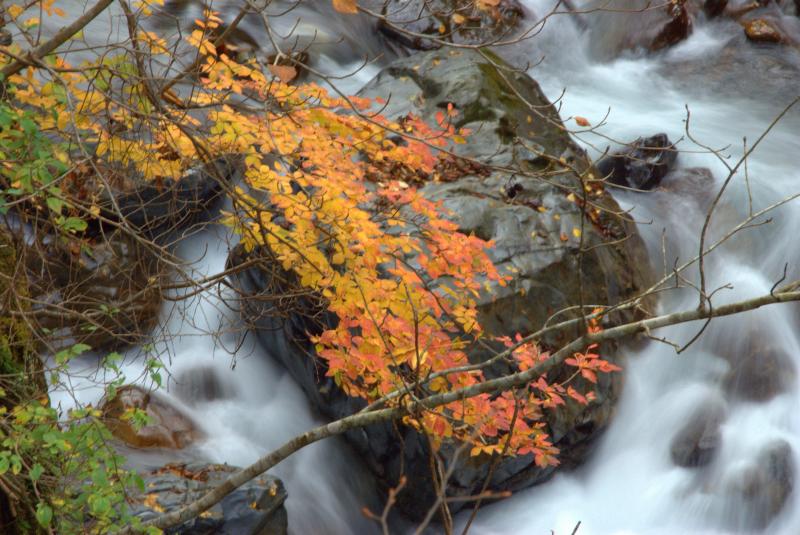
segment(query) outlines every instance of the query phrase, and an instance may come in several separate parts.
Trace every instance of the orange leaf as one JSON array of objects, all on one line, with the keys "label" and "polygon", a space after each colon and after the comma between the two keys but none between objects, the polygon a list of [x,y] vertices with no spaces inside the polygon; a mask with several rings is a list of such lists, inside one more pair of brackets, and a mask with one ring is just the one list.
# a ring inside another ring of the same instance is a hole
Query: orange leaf
[{"label": "orange leaf", "polygon": [[340,13],[351,14],[358,14],[357,0],[332,0],[334,9]]},{"label": "orange leaf", "polygon": [[575,116],[574,119],[577,124],[582,127],[587,127],[591,126],[590,122],[584,117],[580,116]]},{"label": "orange leaf", "polygon": [[272,65],[268,65],[268,68],[272,74],[278,78],[281,82],[287,83],[291,81],[296,78],[298,73],[296,68],[292,66]]}]

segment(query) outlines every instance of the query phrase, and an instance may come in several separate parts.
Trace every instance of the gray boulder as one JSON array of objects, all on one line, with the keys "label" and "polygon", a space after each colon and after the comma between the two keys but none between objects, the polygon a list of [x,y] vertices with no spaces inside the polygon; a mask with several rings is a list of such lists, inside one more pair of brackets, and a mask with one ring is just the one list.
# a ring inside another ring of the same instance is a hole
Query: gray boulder
[{"label": "gray boulder", "polygon": [[[632,225],[614,215],[620,208],[598,182],[589,194],[592,204],[608,211],[586,210],[582,252],[573,230],[580,228],[584,211],[573,192],[583,190],[578,175],[600,177],[582,152],[565,131],[557,113],[531,77],[511,70],[492,54],[488,60],[473,50],[427,52],[391,64],[362,90],[361,96],[388,98],[385,116],[392,118],[411,112],[430,120],[450,103],[459,111],[456,124],[473,130],[465,144],[452,147],[460,156],[475,159],[484,166],[449,182],[428,182],[420,189],[428,198],[441,201],[464,233],[473,233],[496,244],[490,255],[500,270],[515,274],[507,286],[492,285],[479,299],[480,322],[489,333],[510,335],[535,331],[555,312],[579,304],[614,304],[638,294],[652,277],[642,242]],[[265,257],[265,265],[238,272],[233,281],[243,295],[262,298],[243,300],[243,313],[264,347],[287,367],[317,409],[332,419],[348,415],[364,406],[364,402],[347,397],[325,374],[325,363],[317,358],[306,336],[336,324],[319,300],[308,297],[274,299],[287,275]],[[397,506],[414,518],[425,514],[435,495],[430,483],[430,452],[426,438],[400,424],[383,424],[352,431],[346,437],[386,488],[396,486],[402,472],[407,478],[406,490],[399,495]],[[609,423],[621,385],[620,374],[602,376],[596,386],[578,380],[575,388],[594,391],[597,399],[587,407],[574,404],[545,414],[549,433],[560,450],[562,467],[582,463],[594,440]],[[489,486],[491,490],[518,490],[548,479],[554,470],[537,468],[529,455],[494,462],[488,458],[462,459],[448,485],[449,494],[461,497],[479,492],[494,463]],[[543,342],[554,347],[574,337],[575,331],[555,334]],[[239,247],[229,257],[229,265],[239,265],[249,256]],[[564,380],[572,371],[559,367],[548,374],[551,381]],[[470,353],[471,360],[482,360],[494,353],[483,347]],[[619,363],[620,359],[611,345],[603,348],[603,356]],[[630,320],[635,314],[624,311],[610,321]],[[457,445],[446,443],[441,454],[447,459]],[[487,164],[509,169],[492,171]],[[515,176],[513,168],[531,176]],[[464,505],[454,501],[452,510]]]},{"label": "gray boulder", "polygon": [[[288,495],[282,481],[270,475],[261,475],[235,490],[207,511],[183,524],[167,530],[167,534],[196,535],[286,535],[288,518],[284,503]],[[165,513],[169,513],[192,503],[221,483],[238,469],[230,466],[201,463],[169,464],[143,475],[145,492],[134,497],[131,507],[132,514],[146,521]]]}]

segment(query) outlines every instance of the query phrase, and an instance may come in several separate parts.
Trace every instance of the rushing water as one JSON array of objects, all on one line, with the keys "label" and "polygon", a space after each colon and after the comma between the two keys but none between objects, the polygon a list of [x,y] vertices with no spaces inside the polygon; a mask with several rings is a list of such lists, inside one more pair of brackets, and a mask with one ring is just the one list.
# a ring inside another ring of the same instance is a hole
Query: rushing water
[{"label": "rushing water", "polygon": [[[781,513],[766,527],[753,500],[766,500],[762,486],[747,498],[759,476],[761,451],[780,440],[791,446],[794,463],[800,450],[800,394],[795,373],[800,353],[796,306],[782,305],[712,322],[704,336],[679,356],[671,345],[652,342],[629,353],[625,389],[613,422],[588,463],[580,469],[481,510],[471,533],[570,534],[580,520],[579,535],[755,533],[794,535],[800,531],[800,492],[792,493]],[[729,163],[743,155],[743,137],[751,145],[798,90],[797,86],[768,85],[771,72],[750,71],[755,62],[733,62],[730,77],[743,81],[720,88],[711,76],[678,67],[702,61],[721,50],[741,30],[738,26],[699,21],[691,38],[667,52],[648,55],[632,53],[601,62],[595,57],[602,26],[594,26],[594,37],[568,17],[554,17],[540,35],[508,52],[514,57],[540,62],[531,72],[552,99],[561,96],[561,117],[583,116],[596,124],[611,110],[598,135],[580,135],[580,140],[594,156],[615,143],[662,131],[680,142],[679,167],[709,167],[715,182],[694,189],[667,182],[662,190],[647,194],[620,193],[617,198],[636,218],[657,269],[694,257],[708,201],[728,173],[718,158],[690,142],[685,134],[688,106],[691,137],[709,146],[722,149]],[[237,344],[236,322],[220,297],[211,293],[191,301],[184,310],[164,306],[165,341],[154,348],[170,358],[168,396],[195,418],[208,437],[194,452],[211,460],[243,466],[295,434],[319,422],[288,375],[248,338],[232,360],[228,350]],[[275,469],[289,489],[290,528],[295,533],[366,533],[377,528],[362,518],[359,508],[375,499],[367,477],[344,444],[334,439],[305,449]],[[709,288],[731,285],[716,295],[717,304],[767,293],[789,263],[788,277],[798,276],[795,234],[800,227],[800,208],[792,202],[773,212],[769,223],[740,233],[708,257]],[[750,214],[800,190],[800,111],[795,110],[777,125],[747,163],[747,184],[742,173],[734,179],[713,220],[710,236],[713,241]],[[670,450],[674,437],[698,409],[711,405],[721,407],[720,448],[710,464],[701,468],[682,468],[672,462]],[[364,32],[363,20],[332,18],[327,7],[306,12],[306,27],[324,27],[332,41],[341,34],[352,55],[322,48],[326,61],[355,66],[361,51],[375,52],[385,45],[374,33]],[[752,357],[747,348],[766,345],[779,358],[778,393],[769,399],[749,402],[736,393],[738,377],[731,386],[730,371]],[[227,252],[227,235],[214,228],[181,244],[179,252],[202,274],[222,270]],[[678,290],[662,295],[661,312],[697,307],[696,292]],[[692,323],[653,333],[681,345],[689,341],[701,326]],[[125,373],[145,383],[139,350],[126,354]],[[206,369],[217,379],[216,398],[203,399],[206,382],[191,370]],[[76,378],[76,396],[81,402],[96,401],[100,392]],[[544,13],[554,4],[548,0],[525,1],[531,13]],[[378,68],[374,66],[347,83],[353,90]],[[66,406],[73,403],[65,392],[52,398]],[[696,281],[695,266],[686,275]],[[212,336],[222,325],[226,334]]]}]

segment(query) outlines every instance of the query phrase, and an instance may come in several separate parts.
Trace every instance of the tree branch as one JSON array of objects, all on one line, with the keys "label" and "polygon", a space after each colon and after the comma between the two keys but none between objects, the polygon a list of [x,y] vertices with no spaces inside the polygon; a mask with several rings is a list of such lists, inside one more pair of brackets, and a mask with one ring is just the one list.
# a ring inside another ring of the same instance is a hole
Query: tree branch
[{"label": "tree branch", "polygon": [[[588,333],[574,340],[551,355],[550,359],[528,370],[511,374],[461,389],[409,402],[405,405],[352,415],[315,428],[295,437],[249,466],[233,474],[224,482],[193,503],[178,510],[157,517],[143,524],[163,529],[181,524],[213,506],[237,488],[273,467],[304,447],[320,440],[341,434],[351,429],[362,427],[416,413],[483,394],[501,392],[526,385],[590,344],[610,340],[620,339],[659,328],[698,320],[731,315],[759,308],[766,305],[800,300],[800,290],[793,290],[799,285],[797,281],[783,287],[790,289],[771,293],[755,298],[717,307],[710,310],[693,309],[629,323],[596,333]],[[118,533],[125,534],[134,533],[130,527]],[[510,353],[511,348],[502,353]]]},{"label": "tree branch", "polygon": [[27,52],[20,58],[7,65],[0,71],[0,75],[5,79],[19,72],[24,68],[29,65],[36,62],[52,52],[81,30],[107,8],[114,0],[99,0],[96,4],[71,24],[63,28],[54,35],[51,39],[37,47]]}]

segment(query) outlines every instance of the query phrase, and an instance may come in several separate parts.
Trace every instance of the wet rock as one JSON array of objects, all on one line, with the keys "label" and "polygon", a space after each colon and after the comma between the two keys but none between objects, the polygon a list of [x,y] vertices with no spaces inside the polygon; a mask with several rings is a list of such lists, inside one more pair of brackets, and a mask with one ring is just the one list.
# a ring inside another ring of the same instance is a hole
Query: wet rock
[{"label": "wet rock", "polygon": [[760,530],[768,526],[784,508],[794,488],[796,465],[793,451],[789,443],[783,440],[777,440],[763,448],[756,460],[754,465],[745,470],[729,489],[729,494],[742,502],[742,510],[736,512],[746,527]]},{"label": "wet rock", "polygon": [[[114,436],[130,446],[137,448],[157,448],[182,449],[189,445],[201,435],[194,422],[158,393],[148,391],[136,385],[128,385],[119,389],[116,396],[109,401],[105,401],[101,407],[107,426]],[[131,409],[138,409],[145,412],[151,421],[137,430],[131,419],[122,417]]]},{"label": "wet rock", "polygon": [[[233,491],[205,513],[167,531],[168,534],[199,535],[286,535],[288,519],[284,504],[287,497],[287,492],[281,480],[271,475],[261,475]],[[237,468],[226,465],[193,463],[189,464],[170,464],[143,475],[145,492],[133,498],[132,513],[145,521],[149,520],[163,513],[170,513],[194,502],[236,472]]]},{"label": "wet rock", "polygon": [[188,369],[177,375],[175,382],[175,389],[178,396],[184,401],[188,403],[205,402],[229,398],[233,393],[227,384],[224,382],[215,368],[211,366],[201,366]]},{"label": "wet rock", "polygon": [[677,158],[677,150],[664,133],[645,138],[640,138],[630,143],[625,149],[603,158],[595,164],[601,175],[610,183],[638,190],[650,190],[657,186],[671,169]]},{"label": "wet rock", "polygon": [[670,451],[672,460],[676,465],[684,467],[698,467],[707,465],[712,461],[721,444],[721,438],[720,427],[727,414],[726,406],[723,400],[718,398],[709,398],[702,403],[692,415],[688,421],[681,429],[672,441]]},{"label": "wet rock", "polygon": [[735,398],[747,401],[765,402],[784,392],[793,385],[796,377],[796,369],[790,356],[786,354],[784,350],[762,336],[754,336],[743,349],[743,353],[733,356],[731,370],[724,380],[724,385],[727,391]]},{"label": "wet rock", "polygon": [[742,23],[747,38],[754,42],[767,43],[784,43],[789,41],[788,37],[784,35],[780,27],[772,20],[764,18],[755,19],[744,21]]},{"label": "wet rock", "polygon": [[716,192],[714,188],[715,183],[713,174],[710,169],[697,167],[698,168],[681,168],[670,171],[662,180],[659,187],[661,190],[681,196],[688,199],[693,199],[701,207],[708,205],[713,198]]},{"label": "wet rock", "polygon": [[703,11],[708,18],[713,18],[723,14],[728,4],[728,0],[706,0],[703,4]]},{"label": "wet rock", "polygon": [[721,22],[721,30],[731,36],[720,50],[693,56],[676,56],[667,59],[660,68],[660,73],[684,91],[721,98],[725,97],[738,98],[742,95],[758,94],[762,103],[775,105],[776,113],[796,96],[796,87],[800,86],[800,50],[793,46],[778,46],[755,43],[747,38],[739,23],[731,21]]},{"label": "wet rock", "polygon": [[[547,175],[547,180],[519,179],[517,187],[509,188],[508,174],[499,172],[471,173],[449,182],[428,182],[420,189],[426,197],[440,202],[453,216],[461,231],[495,241],[490,257],[503,273],[515,269],[513,280],[505,288],[493,283],[479,299],[479,321],[490,334],[528,333],[541,326],[554,311],[579,303],[581,287],[587,303],[615,303],[639,292],[652,277],[642,242],[633,227],[605,212],[585,228],[583,263],[579,263],[578,243],[567,238],[581,219],[581,209],[563,190],[580,184],[571,170],[558,164],[561,158],[574,169],[598,176],[583,152],[560,127],[559,115],[530,77],[510,69],[505,73],[514,87],[542,115],[534,117],[523,101],[505,84],[495,66],[475,52],[450,50],[425,53],[393,63],[363,89],[362,97],[393,95],[384,114],[391,119],[412,112],[421,117],[433,117],[450,103],[459,111],[459,125],[473,130],[466,143],[452,147],[457,154],[502,166],[512,166]],[[243,312],[265,349],[287,367],[317,409],[330,418],[338,418],[362,408],[364,402],[347,397],[325,373],[325,363],[317,358],[307,337],[335,324],[335,318],[325,313],[320,300],[305,297],[289,299],[243,299]],[[399,497],[397,507],[415,518],[424,515],[435,496],[430,481],[428,442],[409,427],[380,424],[347,433],[348,439],[385,489],[396,486],[402,471],[407,479],[406,489]],[[621,385],[621,375],[602,375],[597,386],[579,382],[577,389],[594,389],[597,400],[586,407],[573,404],[547,414],[546,427],[561,452],[562,467],[582,463],[595,440],[610,422]],[[554,470],[536,468],[530,455],[500,461],[494,468],[489,488],[495,490],[517,490],[546,480]],[[238,272],[232,282],[247,296],[280,294],[285,272],[253,268]],[[474,459],[462,460],[447,488],[452,495],[471,495],[481,490],[491,463]],[[592,201],[616,211],[619,207],[607,192],[596,190]],[[229,257],[229,265],[240,265],[248,255],[239,247]],[[554,346],[564,342],[573,333],[562,333],[544,340]],[[474,360],[486,359],[492,352],[480,347],[470,355]],[[612,346],[604,347],[602,354],[613,361],[619,358]],[[550,380],[565,379],[566,369],[552,370]],[[448,442],[442,451],[446,458],[456,446]],[[552,155],[553,159],[541,158],[540,153]]]},{"label": "wet rock", "polygon": [[[481,9],[474,0],[409,0],[368,1],[363,4],[374,10],[380,10],[390,23],[381,22],[379,28],[387,38],[405,47],[420,50],[431,50],[441,46],[422,37],[418,34],[430,36],[435,39],[462,44],[477,44],[510,39],[525,14],[518,0],[500,0],[495,3],[488,3]],[[407,35],[404,31],[410,32],[417,35]]]},{"label": "wet rock", "polygon": [[162,270],[155,256],[135,239],[121,232],[115,232],[95,239],[83,238],[76,236],[36,236],[36,241],[24,248],[25,265],[30,288],[32,318],[40,337],[50,349],[58,350],[76,343],[87,344],[96,350],[111,350],[141,343],[147,339],[158,318],[161,301],[160,281]]},{"label": "wet rock", "polygon": [[584,9],[583,20],[587,22],[591,30],[590,37],[594,56],[602,60],[611,60],[624,51],[644,50],[650,52],[655,52],[672,46],[688,37],[693,30],[693,18],[684,2],[666,2],[657,5],[646,0],[593,0]]},{"label": "wet rock", "polygon": [[231,179],[235,171],[235,162],[231,159],[220,159],[212,163],[196,166],[188,170],[177,180],[148,181],[143,178],[135,171],[100,165],[101,177],[92,169],[72,175],[66,183],[70,195],[82,202],[90,202],[99,207],[102,215],[114,221],[124,220],[135,229],[152,238],[163,238],[170,234],[206,220],[212,213],[217,201],[221,200],[223,184]]}]

